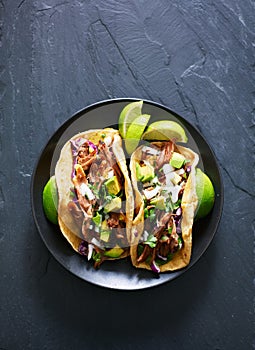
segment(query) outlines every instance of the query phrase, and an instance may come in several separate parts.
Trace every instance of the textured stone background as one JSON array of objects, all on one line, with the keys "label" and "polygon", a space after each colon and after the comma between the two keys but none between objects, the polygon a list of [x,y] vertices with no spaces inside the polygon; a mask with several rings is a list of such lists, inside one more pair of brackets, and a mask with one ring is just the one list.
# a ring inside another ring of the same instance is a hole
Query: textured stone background
[{"label": "textured stone background", "polygon": [[[253,250],[254,232],[254,50],[254,2],[250,0],[189,1],[143,0],[120,1],[106,0],[58,0],[0,0],[0,165],[0,349],[179,349],[248,349],[254,346],[253,336],[254,254]],[[135,97],[149,99],[166,105],[190,121],[202,132],[214,149],[221,168],[225,187],[225,205],[220,227],[209,249],[194,267],[175,281],[154,289],[132,293],[111,291],[90,285],[69,274],[52,257],[40,239],[32,218],[29,192],[31,175],[40,151],[53,132],[76,111],[94,102],[113,97]]]}]

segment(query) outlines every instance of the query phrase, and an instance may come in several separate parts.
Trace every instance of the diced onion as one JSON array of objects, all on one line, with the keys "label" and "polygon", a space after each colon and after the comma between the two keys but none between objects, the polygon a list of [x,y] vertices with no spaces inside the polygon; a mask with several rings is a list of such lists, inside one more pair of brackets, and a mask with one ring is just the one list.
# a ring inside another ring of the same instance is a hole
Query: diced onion
[{"label": "diced onion", "polygon": [[92,256],[93,250],[94,248],[92,244],[88,244],[88,257],[87,255],[88,260],[90,260]]},{"label": "diced onion", "polygon": [[185,183],[185,181],[182,181],[180,184],[181,187],[184,187]]},{"label": "diced onion", "polygon": [[185,172],[186,171],[182,168],[176,171],[174,172],[179,175],[183,175]]},{"label": "diced onion", "polygon": [[174,174],[174,178],[171,180],[175,186],[176,185],[181,181],[181,178],[182,180],[181,176],[175,173]]},{"label": "diced onion", "polygon": [[165,174],[166,181],[166,185],[169,186],[173,185],[172,184],[172,181],[170,180],[174,179],[174,172],[169,172]]},{"label": "diced onion", "polygon": [[90,225],[89,228],[91,231],[93,229],[93,225]]},{"label": "diced onion", "polygon": [[102,249],[104,249],[104,248],[98,240],[94,237],[91,239],[91,243]]},{"label": "diced onion", "polygon": [[169,163],[165,163],[167,164],[164,164],[162,168],[165,175],[168,173],[175,171],[174,170],[174,169]]},{"label": "diced onion", "polygon": [[145,230],[142,237],[141,241],[146,241],[148,239],[149,235],[149,233]]},{"label": "diced onion", "polygon": [[180,206],[178,209],[177,207],[176,214],[176,215],[180,217],[182,214],[182,210]]},{"label": "diced onion", "polygon": [[153,148],[146,146],[145,145],[142,149],[142,152],[145,152],[152,155],[157,155],[161,152]]},{"label": "diced onion", "polygon": [[112,137],[110,136],[108,136],[104,138],[104,143],[107,145],[105,146],[110,146],[112,142]]},{"label": "diced onion", "polygon": [[157,256],[158,258],[164,261],[167,261],[167,257],[165,257],[161,255],[158,253]]},{"label": "diced onion", "polygon": [[176,203],[178,200],[178,195],[182,187],[179,185],[174,186],[171,182],[171,185],[169,186],[163,186],[162,189],[163,190],[162,195],[166,198],[168,197],[171,192],[171,198],[173,203]]},{"label": "diced onion", "polygon": [[178,196],[180,189],[181,191],[181,186],[177,185],[171,188],[171,192],[172,202],[175,203],[178,201]]},{"label": "diced onion", "polygon": [[160,189],[159,185],[158,187],[157,185],[154,189],[150,190],[145,189],[143,190],[144,194],[144,196],[145,196],[147,200],[151,199],[156,196]]},{"label": "diced onion", "polygon": [[153,260],[150,266],[153,272],[158,273],[160,273],[160,269],[157,264],[156,264],[154,260]]},{"label": "diced onion", "polygon": [[88,140],[84,138],[79,138],[75,140],[73,140],[73,141],[77,147],[79,147]]},{"label": "diced onion", "polygon": [[158,178],[156,175],[151,181],[152,184],[158,183]]},{"label": "diced onion", "polygon": [[83,182],[80,186],[80,190],[83,197],[84,196],[86,195],[89,200],[93,200],[95,197],[93,193],[88,186],[84,183]]},{"label": "diced onion", "polygon": [[163,197],[168,198],[169,197],[170,189],[172,187],[166,186],[162,186],[161,190],[161,194]]},{"label": "diced onion", "polygon": [[112,170],[111,169],[108,173],[107,178],[109,179],[113,177],[114,175],[114,171]]}]

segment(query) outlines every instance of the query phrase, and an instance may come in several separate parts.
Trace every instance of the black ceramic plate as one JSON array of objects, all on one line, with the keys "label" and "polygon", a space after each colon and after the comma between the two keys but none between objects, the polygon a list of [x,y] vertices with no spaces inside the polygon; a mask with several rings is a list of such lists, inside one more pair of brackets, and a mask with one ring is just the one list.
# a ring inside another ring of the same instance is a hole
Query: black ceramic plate
[{"label": "black ceramic plate", "polygon": [[59,263],[75,275],[82,279],[97,285],[113,289],[134,290],[155,286],[172,280],[186,271],[199,259],[208,247],[213,238],[220,220],[223,203],[223,187],[218,165],[214,155],[210,147],[203,137],[190,123],[167,108],[154,102],[144,101],[143,112],[151,115],[150,122],[165,119],[175,120],[185,128],[189,140],[187,146],[200,154],[200,166],[211,178],[215,188],[216,197],[213,210],[205,219],[195,222],[193,230],[193,239],[192,256],[190,264],[185,268],[175,272],[163,273],[158,276],[147,270],[137,269],[132,266],[129,258],[117,261],[109,261],[102,264],[99,270],[94,270],[93,264],[72,250],[69,244],[63,237],[58,227],[47,220],[44,214],[42,204],[42,193],[45,185],[51,175],[61,148],[65,142],[75,134],[89,129],[102,128],[117,125],[119,113],[125,105],[135,99],[115,99],[97,103],[78,112],[59,128],[51,138],[43,150],[33,173],[31,188],[32,209],[35,221],[41,237],[49,250]]}]

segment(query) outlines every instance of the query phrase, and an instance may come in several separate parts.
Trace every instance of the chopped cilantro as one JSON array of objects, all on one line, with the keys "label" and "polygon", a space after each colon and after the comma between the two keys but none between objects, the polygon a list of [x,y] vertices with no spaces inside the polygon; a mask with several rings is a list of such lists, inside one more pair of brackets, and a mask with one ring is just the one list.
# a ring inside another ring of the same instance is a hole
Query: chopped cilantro
[{"label": "chopped cilantro", "polygon": [[169,196],[168,200],[166,200],[165,204],[166,208],[166,212],[172,212],[174,210],[173,205],[173,204],[170,197]]},{"label": "chopped cilantro", "polygon": [[95,262],[100,262],[101,260],[101,254],[96,252],[97,251],[93,251],[92,257]]},{"label": "chopped cilantro", "polygon": [[112,201],[112,199],[117,197],[118,196],[111,194],[107,194],[109,195],[105,196],[105,200],[107,204],[108,203]]},{"label": "chopped cilantro", "polygon": [[157,243],[157,238],[151,234],[150,234],[147,239],[147,240],[142,243],[149,245],[150,248],[155,248]]},{"label": "chopped cilantro", "polygon": [[88,186],[92,191],[96,197],[97,198],[99,198],[100,197],[98,188],[94,185],[90,184],[88,184]]},{"label": "chopped cilantro", "polygon": [[183,244],[182,238],[180,237],[178,237],[178,241],[179,249],[181,249]]},{"label": "chopped cilantro", "polygon": [[149,209],[147,208],[145,208],[144,211],[144,217],[145,219],[149,218],[151,223],[152,222],[154,221],[156,216],[155,211],[155,207]]},{"label": "chopped cilantro", "polygon": [[177,208],[181,206],[181,199],[180,199],[175,203],[173,203],[170,197],[169,197],[165,203],[166,207],[166,212],[172,212],[177,209]]},{"label": "chopped cilantro", "polygon": [[149,212],[150,212],[149,219],[150,217],[150,222],[153,222],[155,220],[156,216],[155,212],[155,208],[151,208]]},{"label": "chopped cilantro", "polygon": [[149,217],[149,211],[146,207],[144,210],[144,217],[145,219]]},{"label": "chopped cilantro", "polygon": [[181,206],[181,201],[183,200],[179,199],[176,203],[173,204],[173,209],[175,210],[179,207]]},{"label": "chopped cilantro", "polygon": [[100,225],[102,221],[102,215],[100,215],[97,211],[96,214],[92,219],[93,223],[94,222],[96,226],[100,226]]},{"label": "chopped cilantro", "polygon": [[169,227],[168,229],[168,233],[171,235],[173,228],[174,227]]},{"label": "chopped cilantro", "polygon": [[169,237],[167,235],[163,235],[162,237],[161,235],[160,241],[165,242],[163,241],[167,241]]}]

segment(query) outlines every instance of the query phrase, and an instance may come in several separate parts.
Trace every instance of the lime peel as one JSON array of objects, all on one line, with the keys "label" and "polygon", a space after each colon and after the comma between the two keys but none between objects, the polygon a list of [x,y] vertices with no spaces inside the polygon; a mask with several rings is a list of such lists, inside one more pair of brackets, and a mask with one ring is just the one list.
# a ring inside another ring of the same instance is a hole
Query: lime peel
[{"label": "lime peel", "polygon": [[208,215],[212,209],[214,204],[215,198],[215,193],[213,185],[210,179],[201,169],[197,168],[196,171],[196,191],[198,199],[198,204],[195,217],[197,219],[202,218]]},{"label": "lime peel", "polygon": [[139,101],[132,102],[125,106],[121,112],[119,118],[119,131],[122,138],[125,138],[126,136],[127,131],[132,122],[140,115],[142,114],[142,111],[143,101],[141,100]]},{"label": "lime peel", "polygon": [[188,140],[185,131],[182,126],[178,123],[174,121],[166,120],[160,120],[162,121],[157,121],[149,125],[142,137],[145,140],[158,140],[162,141],[167,140],[172,140],[176,142],[181,142],[186,143]]},{"label": "lime peel", "polygon": [[55,176],[53,175],[48,181],[45,186],[43,192],[43,208],[46,216],[48,220],[54,224],[58,224],[58,214],[57,210],[58,204],[58,196],[56,182]]},{"label": "lime peel", "polygon": [[130,154],[135,150],[139,143],[141,139],[141,137],[149,121],[150,117],[151,116],[147,114],[143,114],[135,118],[129,127],[126,134],[125,143],[127,153]]}]

